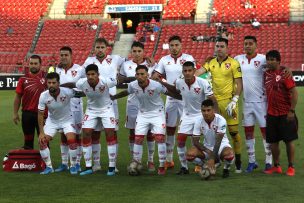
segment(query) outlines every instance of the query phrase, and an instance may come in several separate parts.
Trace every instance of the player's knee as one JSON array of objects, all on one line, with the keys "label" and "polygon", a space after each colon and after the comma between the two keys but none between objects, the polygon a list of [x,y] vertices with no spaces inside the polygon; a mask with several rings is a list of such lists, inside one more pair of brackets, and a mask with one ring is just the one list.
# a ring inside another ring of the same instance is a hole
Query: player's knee
[{"label": "player's knee", "polygon": [[166,130],[167,135],[171,136],[175,134],[176,128],[177,127],[168,127],[167,125]]},{"label": "player's knee", "polygon": [[69,149],[73,150],[77,149],[78,146],[77,141],[76,139],[69,139],[67,140],[69,148]]},{"label": "player's knee", "polygon": [[117,144],[117,137],[113,135],[109,136],[108,134],[106,137],[107,145],[113,145]]},{"label": "player's knee", "polygon": [[245,135],[246,139],[249,140],[254,139],[254,126],[246,126],[244,127]]},{"label": "player's knee", "polygon": [[149,131],[147,135],[147,141],[149,142],[153,142],[155,139],[155,135],[153,134]]},{"label": "player's knee", "polygon": [[48,141],[39,141],[39,146],[40,150],[43,150],[47,148],[48,146]]},{"label": "player's knee", "polygon": [[229,161],[233,161],[234,159],[234,154],[232,149],[231,148],[227,148],[223,151],[222,156],[222,160]]},{"label": "player's knee", "polygon": [[92,139],[89,135],[88,137],[83,137],[82,141],[82,145],[85,147],[90,146],[92,143]]},{"label": "player's knee", "polygon": [[133,134],[134,135],[130,134],[129,137],[129,141],[130,143],[134,143],[135,141],[135,135]]},{"label": "player's knee", "polygon": [[163,134],[155,134],[155,141],[158,143],[165,143],[165,135]]},{"label": "player's knee", "polygon": [[186,142],[187,136],[188,135],[182,134],[178,134],[177,139],[178,145],[177,143],[178,147],[184,147]]},{"label": "player's knee", "polygon": [[140,145],[142,145],[144,141],[144,135],[135,135],[135,144]]}]

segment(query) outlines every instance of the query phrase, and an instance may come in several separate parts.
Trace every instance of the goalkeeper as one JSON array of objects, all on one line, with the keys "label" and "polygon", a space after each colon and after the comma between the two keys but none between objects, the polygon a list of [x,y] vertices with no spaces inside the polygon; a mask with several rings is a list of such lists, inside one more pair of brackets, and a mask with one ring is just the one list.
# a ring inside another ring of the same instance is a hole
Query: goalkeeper
[{"label": "goalkeeper", "polygon": [[242,91],[242,75],[239,63],[234,59],[228,56],[228,39],[220,38],[216,40],[215,49],[216,57],[212,59],[208,62],[204,64],[202,68],[196,71],[196,75],[198,76],[208,71],[211,73],[212,81],[212,85],[214,94],[218,102],[219,108],[219,112],[227,121],[228,129],[233,141],[233,145],[235,156],[236,173],[241,173],[241,138],[238,131],[238,126],[239,122],[238,115],[238,100],[240,95]]}]

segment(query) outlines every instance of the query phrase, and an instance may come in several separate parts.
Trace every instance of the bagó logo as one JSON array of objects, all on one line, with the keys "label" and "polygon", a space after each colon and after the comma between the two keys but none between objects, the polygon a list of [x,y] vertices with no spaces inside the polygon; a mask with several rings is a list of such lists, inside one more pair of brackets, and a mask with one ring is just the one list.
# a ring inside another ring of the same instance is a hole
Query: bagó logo
[{"label": "bag\u00f3 logo", "polygon": [[27,170],[31,170],[35,168],[36,168],[36,164],[35,163],[29,164],[19,163],[19,166],[17,161],[16,160],[12,168],[14,169],[18,169],[22,170],[20,169],[24,170],[23,169]]}]

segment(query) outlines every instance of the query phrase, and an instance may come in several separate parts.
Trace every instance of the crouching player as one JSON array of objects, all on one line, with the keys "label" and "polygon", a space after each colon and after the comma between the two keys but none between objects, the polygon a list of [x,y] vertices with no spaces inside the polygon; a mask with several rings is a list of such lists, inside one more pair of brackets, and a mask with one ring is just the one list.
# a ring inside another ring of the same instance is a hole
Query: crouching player
[{"label": "crouching player", "polygon": [[[215,174],[216,170],[215,166],[215,162],[218,162],[220,160],[224,162],[223,178],[229,177],[229,171],[230,167],[234,160],[234,155],[233,150],[230,145],[226,132],[227,124],[225,119],[219,114],[215,113],[214,104],[212,100],[208,99],[203,101],[201,107],[202,114],[203,116],[196,120],[194,127],[193,134],[193,141],[194,146],[188,150],[186,156],[188,161],[191,161],[198,165],[203,165],[203,161],[207,160],[207,165],[211,174]],[[199,142],[202,133],[204,137],[203,145]]]},{"label": "crouching player", "polygon": [[[40,132],[39,137],[40,153],[42,158],[46,164],[46,167],[44,171],[39,174],[49,174],[54,172],[51,161],[50,155],[50,151],[48,147],[48,142],[51,140],[58,130],[63,130],[64,135],[66,136],[69,149],[69,154],[71,166],[70,171],[71,174],[77,174],[77,170],[75,166],[76,165],[77,149],[78,143],[77,145],[75,130],[74,125],[74,121],[70,107],[70,100],[74,95],[74,91],[70,89],[59,87],[59,83],[60,79],[58,73],[52,72],[54,73],[49,73],[46,77],[48,90],[45,91],[40,95],[38,107],[38,121]],[[47,107],[48,111],[48,117],[44,126],[44,111]]]}]

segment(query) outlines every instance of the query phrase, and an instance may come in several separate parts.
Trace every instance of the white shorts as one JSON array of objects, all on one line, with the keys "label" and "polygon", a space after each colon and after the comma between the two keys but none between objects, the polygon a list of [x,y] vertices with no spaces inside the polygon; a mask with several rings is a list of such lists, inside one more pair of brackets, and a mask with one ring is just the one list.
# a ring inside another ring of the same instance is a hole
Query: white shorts
[{"label": "white shorts", "polygon": [[154,134],[160,134],[165,135],[166,128],[165,115],[163,111],[158,112],[160,113],[155,113],[151,114],[147,113],[138,113],[136,121],[135,131],[135,135],[147,135],[148,130],[152,129],[151,130],[151,132]]},{"label": "white shorts", "polygon": [[115,127],[115,131],[118,131],[119,129],[119,116],[118,105],[117,100],[114,100],[113,104],[115,116],[115,120],[116,126]]},{"label": "white shorts", "polygon": [[54,122],[49,119],[47,119],[45,124],[44,127],[44,133],[49,136],[54,137],[54,135],[58,132],[63,132],[64,134],[71,133],[76,133],[76,131],[74,125],[74,120],[71,116],[70,119],[68,119],[63,122]]},{"label": "white shorts", "polygon": [[75,130],[76,130],[76,134],[81,134],[81,130],[83,117],[83,112],[81,111],[72,111],[73,115]]},{"label": "white shorts", "polygon": [[177,126],[177,122],[179,122],[179,120],[182,114],[183,108],[182,102],[168,102],[168,99],[167,99],[165,108],[166,110],[166,125],[169,127],[175,127]]},{"label": "white shorts", "polygon": [[136,120],[138,112],[138,106],[136,105],[128,105],[127,103],[126,114],[127,115],[126,118],[125,127],[129,129],[135,129]]},{"label": "white shorts", "polygon": [[201,114],[187,115],[183,114],[180,120],[180,124],[179,126],[178,133],[186,134],[188,135],[192,135],[193,133],[195,122],[196,120],[200,118]]},{"label": "white shorts", "polygon": [[[226,143],[221,143],[221,145],[218,152],[218,153],[219,158],[221,154],[223,150],[223,149],[227,147],[232,148],[230,144],[225,142]],[[209,159],[209,155],[205,152],[204,151],[205,159]]]},{"label": "white shorts", "polygon": [[262,127],[266,127],[266,123],[267,107],[267,102],[256,102],[248,103],[250,102],[247,102],[243,103],[243,126],[254,126],[258,121],[259,126]]},{"label": "white shorts", "polygon": [[[116,124],[115,120],[115,116],[113,108],[110,108],[99,114],[89,112],[89,111],[86,112],[83,118],[82,124],[82,128],[86,128],[93,129],[97,131],[100,131],[100,129],[99,129],[101,126],[105,128],[115,128]],[[102,122],[102,126],[101,124]]]}]

